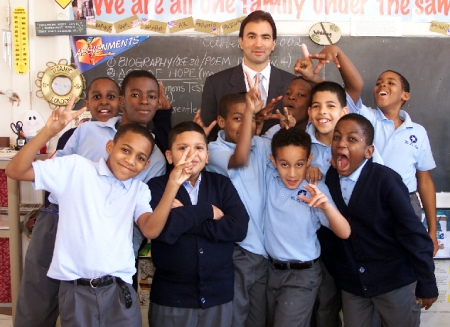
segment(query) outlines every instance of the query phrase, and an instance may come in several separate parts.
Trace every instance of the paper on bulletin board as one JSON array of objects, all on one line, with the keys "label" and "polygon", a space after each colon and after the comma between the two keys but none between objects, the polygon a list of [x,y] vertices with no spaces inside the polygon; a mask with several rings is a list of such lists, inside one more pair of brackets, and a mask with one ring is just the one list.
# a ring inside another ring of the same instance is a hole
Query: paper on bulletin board
[{"label": "paper on bulletin board", "polygon": [[135,16],[132,16],[122,20],[115,23],[114,22],[114,26],[116,33],[120,33],[138,26],[139,24],[139,20],[137,15],[133,15]]},{"label": "paper on bulletin board", "polygon": [[351,36],[402,36],[402,24],[401,17],[360,17],[352,16],[351,21]]},{"label": "paper on bulletin board", "polygon": [[421,316],[421,326],[446,327],[450,319],[450,260],[435,260],[435,274],[437,282],[439,292],[439,296],[436,302],[432,305],[430,309],[426,310],[422,309]]},{"label": "paper on bulletin board", "polygon": [[112,23],[104,22],[99,20],[93,19],[89,19],[88,18],[86,27],[92,29],[94,29],[109,33],[112,33],[113,24]]},{"label": "paper on bulletin board", "polygon": [[440,22],[436,21],[432,21],[430,27],[430,31],[433,32],[442,34],[446,35],[450,35],[450,24],[448,23]]},{"label": "paper on bulletin board", "polygon": [[225,35],[240,30],[240,26],[242,22],[246,17],[247,16],[243,16],[238,18],[226,21],[221,24],[223,31]]},{"label": "paper on bulletin board", "polygon": [[221,24],[217,22],[209,21],[198,19],[195,21],[195,25],[194,30],[198,32],[202,32],[205,33],[218,35],[220,32],[220,28]]},{"label": "paper on bulletin board", "polygon": [[173,33],[181,31],[186,29],[193,28],[194,28],[194,24],[193,19],[192,17],[187,17],[187,18],[176,20],[175,20],[168,22],[169,29],[170,33]]},{"label": "paper on bulletin board", "polygon": [[166,33],[167,25],[167,23],[158,21],[150,20],[148,20],[144,22],[141,22],[140,27],[140,29],[159,33],[164,34]]}]

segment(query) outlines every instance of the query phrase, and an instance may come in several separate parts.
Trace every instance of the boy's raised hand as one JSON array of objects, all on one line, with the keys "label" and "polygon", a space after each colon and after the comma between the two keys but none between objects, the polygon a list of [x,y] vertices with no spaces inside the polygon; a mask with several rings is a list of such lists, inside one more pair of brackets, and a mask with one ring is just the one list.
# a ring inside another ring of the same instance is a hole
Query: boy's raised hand
[{"label": "boy's raised hand", "polygon": [[54,110],[46,122],[45,127],[52,135],[55,135],[65,128],[70,122],[87,110],[86,106],[76,112],[71,112],[77,95],[72,94],[72,95],[66,107],[59,107]]},{"label": "boy's raised hand", "polygon": [[261,95],[260,91],[257,86],[259,85],[259,77],[257,74],[256,76],[254,84],[249,76],[246,72],[245,76],[246,75],[247,82],[249,86],[249,90],[246,94],[246,108],[251,109],[252,112],[256,114],[257,112],[261,111],[262,107],[265,101],[261,99]]},{"label": "boy's raised hand", "polygon": [[313,79],[314,75],[314,70],[313,63],[310,57],[310,55],[307,48],[305,44],[302,44],[301,46],[304,58],[301,58],[297,60],[294,66],[294,71],[295,75],[300,75],[304,77],[305,79],[309,81]]},{"label": "boy's raised hand", "polygon": [[159,91],[159,97],[158,101],[159,103],[158,110],[167,110],[171,109],[171,104],[169,100],[167,98],[165,92],[164,86],[162,82],[163,81],[158,81],[160,93]]},{"label": "boy's raised hand", "polygon": [[178,163],[172,170],[169,177],[169,181],[175,183],[178,187],[182,185],[185,181],[189,179],[192,174],[192,168],[193,166],[192,161],[198,154],[197,150],[190,155],[189,156],[190,148],[189,146],[184,150],[183,154]]},{"label": "boy's raised hand", "polygon": [[261,132],[264,120],[277,119],[278,119],[278,115],[273,113],[273,109],[274,109],[276,105],[283,97],[282,95],[281,95],[276,98],[274,98],[267,103],[266,106],[256,113],[255,118],[257,125],[257,130],[256,134],[259,135]]},{"label": "boy's raised hand", "polygon": [[206,136],[208,137],[211,131],[217,123],[217,120],[212,121],[210,125],[209,126],[205,126],[201,118],[201,109],[198,109],[193,119],[193,123],[194,122],[201,126],[205,132]]},{"label": "boy's raised hand", "polygon": [[296,126],[296,119],[291,115],[289,113],[287,108],[285,106],[283,109],[283,113],[281,113],[277,108],[276,112],[277,116],[280,121],[280,126],[283,130],[283,128],[288,129]]},{"label": "boy's raised hand", "polygon": [[339,47],[338,47],[334,45],[328,45],[318,54],[310,55],[310,58],[319,60],[319,62],[317,66],[314,71],[314,74],[316,74],[321,70],[324,65],[329,63],[330,61],[334,62],[337,68],[340,68],[340,64],[338,58],[339,51]]},{"label": "boy's raised hand", "polygon": [[331,205],[330,204],[326,195],[321,192],[316,185],[312,184],[308,184],[303,187],[311,194],[311,198],[304,195],[298,195],[299,199],[300,199],[306,202],[311,207],[318,208],[324,210],[329,209],[327,208]]}]

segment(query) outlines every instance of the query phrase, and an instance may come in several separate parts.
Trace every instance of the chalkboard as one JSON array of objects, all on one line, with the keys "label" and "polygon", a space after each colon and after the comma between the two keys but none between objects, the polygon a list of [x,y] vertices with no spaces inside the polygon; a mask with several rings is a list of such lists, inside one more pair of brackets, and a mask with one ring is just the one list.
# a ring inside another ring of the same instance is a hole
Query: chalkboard
[{"label": "chalkboard", "polygon": [[[379,75],[385,70],[390,69],[398,71],[408,79],[411,85],[411,99],[403,107],[411,116],[413,121],[423,125],[428,133],[437,167],[431,172],[437,191],[450,192],[450,106],[450,61],[448,56],[450,52],[450,44],[446,38],[428,38],[406,37],[398,38],[376,37],[342,37],[338,44],[353,62],[363,76],[365,85],[362,97],[364,103],[374,107],[373,94],[372,90]],[[88,71],[84,74],[88,85],[92,79],[101,76],[108,76],[114,79],[120,84],[127,72],[136,69],[144,69],[152,71],[164,84],[166,92],[173,106],[173,123],[191,119],[200,106],[203,84],[206,77],[214,73],[242,63],[242,51],[238,48],[238,36],[174,36],[153,36],[129,50],[123,52]],[[323,48],[304,36],[279,36],[276,48],[271,58],[274,65],[291,72],[297,58],[302,56],[300,44],[304,43],[308,45],[310,53],[317,53]],[[324,79],[341,82],[339,73],[335,67],[326,66],[320,74]]]}]

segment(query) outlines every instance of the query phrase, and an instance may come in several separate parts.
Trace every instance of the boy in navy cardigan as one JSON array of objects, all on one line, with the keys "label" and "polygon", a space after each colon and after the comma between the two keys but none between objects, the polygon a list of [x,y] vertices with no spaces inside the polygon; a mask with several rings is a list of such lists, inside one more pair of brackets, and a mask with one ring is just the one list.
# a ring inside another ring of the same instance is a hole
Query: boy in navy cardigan
[{"label": "boy in navy cardigan", "polygon": [[[219,174],[203,171],[208,159],[207,140],[203,129],[197,123],[186,121],[175,126],[169,133],[169,150],[165,151],[168,163],[176,166],[186,148],[190,148],[190,153],[198,152],[192,161],[193,165],[191,177],[179,189],[166,225],[158,238],[152,240],[152,258],[156,269],[150,296],[151,302],[149,313],[149,319],[151,327],[174,326],[211,326],[220,327],[231,326],[234,279],[233,250],[235,242],[241,241],[246,237],[249,217],[243,203],[229,178]],[[151,206],[157,206],[167,185],[168,175],[152,178],[148,183],[152,195]]]},{"label": "boy in navy cardigan", "polygon": [[337,207],[350,223],[352,232],[350,238],[345,240],[335,238],[334,243],[336,283],[342,290],[344,322],[346,327],[371,327],[374,307],[380,312],[383,325],[387,327],[402,326],[419,327],[421,307],[427,309],[437,300],[438,292],[434,274],[433,243],[422,223],[418,220],[410,201],[408,190],[397,173],[389,168],[372,162],[374,129],[371,123],[365,118],[356,114],[350,114],[342,117],[336,125],[332,142],[332,157],[333,165],[327,172],[326,183]]}]

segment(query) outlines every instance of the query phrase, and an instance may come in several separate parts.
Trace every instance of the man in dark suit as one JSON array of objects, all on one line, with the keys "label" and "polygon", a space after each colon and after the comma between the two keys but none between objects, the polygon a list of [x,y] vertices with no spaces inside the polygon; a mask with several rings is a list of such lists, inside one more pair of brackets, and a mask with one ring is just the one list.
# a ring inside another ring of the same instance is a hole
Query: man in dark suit
[{"label": "man in dark suit", "polygon": [[[208,125],[217,118],[219,102],[224,95],[235,93],[247,92],[248,88],[244,73],[247,73],[254,82],[256,74],[260,73],[259,80],[261,80],[262,86],[261,92],[262,98],[266,100],[265,105],[273,106],[273,113],[278,109],[282,110],[282,101],[279,101],[286,91],[291,81],[296,76],[270,64],[270,56],[275,47],[275,43],[277,35],[275,23],[270,13],[262,11],[255,11],[248,15],[241,24],[239,35],[239,45],[243,52],[244,59],[242,64],[225,70],[208,77],[203,88],[201,108],[201,117],[204,124]],[[267,120],[264,124],[262,133],[275,124],[276,120]],[[217,139],[218,128],[216,126],[211,132],[208,139],[210,141]]]}]

